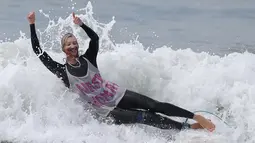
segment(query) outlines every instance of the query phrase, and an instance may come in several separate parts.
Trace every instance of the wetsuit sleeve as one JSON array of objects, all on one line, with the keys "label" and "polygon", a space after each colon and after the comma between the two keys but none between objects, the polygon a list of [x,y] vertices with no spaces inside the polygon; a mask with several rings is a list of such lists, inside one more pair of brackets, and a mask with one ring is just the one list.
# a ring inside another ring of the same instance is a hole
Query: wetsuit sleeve
[{"label": "wetsuit sleeve", "polygon": [[38,57],[39,55],[39,58],[46,67],[53,73],[63,80],[64,80],[65,84],[68,85],[66,78],[65,66],[53,60],[46,52],[41,49],[38,38],[36,34],[35,28],[35,24],[30,24],[31,40],[33,50]]},{"label": "wetsuit sleeve", "polygon": [[87,59],[96,67],[97,67],[97,63],[96,60],[99,48],[99,36],[90,28],[83,23],[81,26],[91,40],[90,41],[89,46],[84,55],[83,56]]}]

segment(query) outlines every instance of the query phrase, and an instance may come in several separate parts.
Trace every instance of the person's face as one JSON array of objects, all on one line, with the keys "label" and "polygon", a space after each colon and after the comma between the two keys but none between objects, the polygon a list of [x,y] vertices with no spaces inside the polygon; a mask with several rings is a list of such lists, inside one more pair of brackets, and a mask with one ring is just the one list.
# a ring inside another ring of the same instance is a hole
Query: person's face
[{"label": "person's face", "polygon": [[78,57],[78,52],[79,46],[77,40],[74,36],[70,36],[72,37],[68,37],[65,41],[64,48],[64,52],[65,52],[67,56],[76,57]]}]

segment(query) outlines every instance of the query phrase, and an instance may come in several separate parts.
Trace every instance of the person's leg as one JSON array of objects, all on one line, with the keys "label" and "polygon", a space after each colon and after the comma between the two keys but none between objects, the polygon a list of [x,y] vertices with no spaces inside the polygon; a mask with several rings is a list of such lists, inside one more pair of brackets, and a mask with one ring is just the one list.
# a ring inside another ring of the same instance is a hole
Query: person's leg
[{"label": "person's leg", "polygon": [[117,106],[118,107],[124,109],[129,109],[127,110],[134,109],[139,109],[146,110],[152,112],[156,112],[164,114],[170,116],[174,116],[183,117],[196,120],[200,125],[204,127],[210,131],[212,131],[215,129],[215,125],[213,123],[202,116],[200,115],[195,115],[195,114],[191,112],[181,108],[169,103],[160,102],[148,97],[138,93],[128,90],[127,90],[124,96]]},{"label": "person's leg", "polygon": [[[162,129],[176,129],[180,130],[182,129],[184,124],[170,119],[148,111],[130,110],[126,110],[118,108],[117,108],[110,112],[110,117],[113,117],[114,121],[115,119],[115,124],[134,124],[138,123],[147,125],[155,127]],[[190,128],[191,126],[192,125],[186,124],[185,123],[185,128]]]},{"label": "person's leg", "polygon": [[127,90],[124,96],[118,105],[118,107],[122,108],[123,109],[139,109],[148,110],[148,111],[161,113],[170,116],[175,116],[188,118],[192,119],[194,115],[192,112],[186,110],[169,103],[159,102],[153,99],[141,94],[128,90]]}]

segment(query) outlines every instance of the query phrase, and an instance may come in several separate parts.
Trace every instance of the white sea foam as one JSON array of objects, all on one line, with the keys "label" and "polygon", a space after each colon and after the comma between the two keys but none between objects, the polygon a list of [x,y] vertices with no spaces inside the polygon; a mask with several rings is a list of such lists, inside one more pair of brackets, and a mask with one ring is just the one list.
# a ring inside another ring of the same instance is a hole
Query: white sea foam
[{"label": "white sea foam", "polygon": [[[149,96],[160,101],[169,102],[192,111],[203,110],[211,112],[221,117],[223,121],[213,116],[205,113],[200,113],[214,121],[217,127],[215,133],[210,133],[204,130],[175,132],[168,130],[161,131],[154,128],[140,125],[128,126],[121,126],[101,124],[91,118],[87,112],[83,110],[82,105],[76,102],[77,95],[67,91],[67,89],[57,77],[48,71],[32,51],[30,40],[28,35],[21,34],[20,38],[11,42],[4,42],[0,43],[0,120],[0,139],[5,140],[21,142],[64,142],[77,143],[81,142],[92,143],[108,143],[144,142],[148,143],[177,142],[255,142],[255,128],[254,114],[255,110],[255,77],[255,56],[250,53],[233,53],[225,57],[212,56],[206,53],[195,53],[189,49],[176,51],[164,46],[158,48],[152,52],[146,51],[144,46],[137,40],[130,41],[130,43],[114,43],[110,38],[109,34],[115,23],[114,19],[108,23],[100,23],[93,18],[93,11],[90,1],[86,7],[76,14],[81,17],[84,22],[98,33],[100,37],[100,52],[98,58],[98,64],[103,76],[108,80],[114,81],[120,85]],[[42,48],[48,52],[54,60],[63,63],[64,56],[59,45],[61,35],[67,31],[72,32],[76,35],[79,41],[81,52],[84,52],[88,46],[89,40],[84,31],[73,24],[70,16],[66,18],[60,18],[57,22],[50,19],[48,27],[37,32]],[[231,127],[224,124],[222,121],[228,122]],[[180,121],[184,121],[184,119],[178,118],[174,118]]]}]

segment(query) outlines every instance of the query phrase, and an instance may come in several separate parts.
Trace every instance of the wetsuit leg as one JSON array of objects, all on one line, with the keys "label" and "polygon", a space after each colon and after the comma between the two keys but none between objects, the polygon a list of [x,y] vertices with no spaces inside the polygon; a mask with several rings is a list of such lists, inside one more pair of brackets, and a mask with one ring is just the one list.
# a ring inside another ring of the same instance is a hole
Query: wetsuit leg
[{"label": "wetsuit leg", "polygon": [[[115,124],[133,124],[138,123],[148,125],[162,129],[176,129],[181,130],[183,126],[183,124],[181,123],[170,119],[148,111],[130,110],[126,110],[118,108],[116,108],[110,112],[110,116],[114,118],[115,122]],[[187,128],[190,128],[190,125],[188,125]]]},{"label": "wetsuit leg", "polygon": [[119,103],[117,107],[124,109],[141,109],[146,110],[152,112],[156,112],[164,114],[170,116],[175,116],[188,118],[192,119],[194,115],[192,112],[186,110],[169,103],[160,102],[148,97],[138,93],[128,90],[127,90],[124,96],[120,102]]}]

